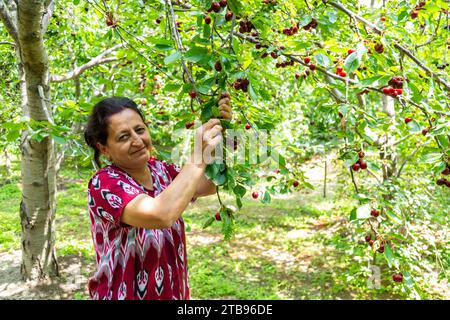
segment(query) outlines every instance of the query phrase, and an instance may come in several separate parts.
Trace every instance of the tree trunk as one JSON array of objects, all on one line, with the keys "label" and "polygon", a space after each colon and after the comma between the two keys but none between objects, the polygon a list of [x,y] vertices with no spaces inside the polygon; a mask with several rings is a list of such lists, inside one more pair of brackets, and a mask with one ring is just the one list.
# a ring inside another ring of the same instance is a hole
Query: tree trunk
[{"label": "tree trunk", "polygon": [[[26,279],[40,279],[50,276],[58,275],[58,266],[55,251],[54,219],[56,208],[56,183],[54,141],[48,136],[40,142],[31,139],[25,130],[22,135],[21,147],[22,159],[22,200],[20,208],[20,213],[22,232],[22,248],[23,252],[21,270],[22,276]],[[41,21],[44,14],[44,1],[21,0],[17,4],[17,26],[19,38],[20,55],[19,66],[23,65],[23,73],[25,77],[25,85],[21,85],[23,101],[23,111],[25,115],[36,121],[51,121],[52,110],[47,105],[49,100],[48,59],[43,40]]]},{"label": "tree trunk", "polygon": [[5,149],[4,153],[5,157],[5,161],[6,175],[8,178],[7,177],[8,181],[10,176],[11,177],[12,172],[11,171],[11,160],[9,152]]}]

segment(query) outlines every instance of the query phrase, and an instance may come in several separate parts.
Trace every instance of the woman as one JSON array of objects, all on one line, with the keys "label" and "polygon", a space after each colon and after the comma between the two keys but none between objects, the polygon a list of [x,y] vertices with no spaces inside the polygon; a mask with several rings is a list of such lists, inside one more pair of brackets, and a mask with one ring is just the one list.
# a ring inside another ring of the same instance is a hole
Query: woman
[{"label": "woman", "polygon": [[[204,174],[206,163],[203,157],[203,151],[213,149],[221,143],[223,130],[218,119],[211,119],[196,130],[196,147],[181,170],[174,165],[150,157],[152,143],[143,115],[132,100],[120,97],[106,98],[94,106],[84,133],[86,143],[94,149],[95,162],[101,168],[100,155],[106,156],[112,164],[108,165],[96,172],[89,182],[88,189],[89,214],[98,270],[88,283],[90,295],[94,299],[190,299],[184,223],[181,214],[193,199],[215,193],[216,187]],[[219,102],[219,109],[222,118],[231,120],[230,98],[228,93],[222,93]]]}]

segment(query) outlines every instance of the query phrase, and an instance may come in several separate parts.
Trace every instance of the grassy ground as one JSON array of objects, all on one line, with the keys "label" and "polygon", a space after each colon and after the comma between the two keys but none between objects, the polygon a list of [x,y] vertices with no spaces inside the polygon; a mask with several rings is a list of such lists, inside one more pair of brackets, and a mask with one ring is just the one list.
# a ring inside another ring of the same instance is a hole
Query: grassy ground
[{"label": "grassy ground", "polygon": [[[284,198],[274,199],[267,206],[246,195],[243,208],[237,215],[237,234],[231,242],[224,242],[221,233],[220,221],[205,230],[201,229],[204,221],[216,212],[218,205],[215,196],[199,199],[183,214],[188,226],[187,238],[191,293],[194,299],[400,299],[405,297],[389,281],[383,282],[381,289],[368,289],[366,284],[367,274],[361,271],[367,262],[352,259],[354,250],[364,250],[364,246],[351,239],[348,229],[347,217],[351,204],[331,191],[325,200],[318,191],[312,192],[301,191]],[[93,274],[95,267],[87,210],[86,187],[90,173],[84,172],[84,179],[66,165],[62,170],[58,184],[56,235],[57,252],[61,267],[61,278],[46,285],[30,290],[21,290],[19,276],[20,254],[20,226],[18,213],[21,193],[18,175],[11,177],[12,182],[0,187],[0,275],[3,271],[0,283],[1,298],[87,299],[86,280]],[[223,195],[221,200],[233,205],[233,199]]]}]

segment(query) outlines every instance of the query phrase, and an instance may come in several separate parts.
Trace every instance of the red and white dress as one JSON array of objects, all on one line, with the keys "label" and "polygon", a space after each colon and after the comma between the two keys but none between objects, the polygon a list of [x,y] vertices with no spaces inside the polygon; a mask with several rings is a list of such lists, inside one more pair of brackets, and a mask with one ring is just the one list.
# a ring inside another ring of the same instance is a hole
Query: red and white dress
[{"label": "red and white dress", "polygon": [[152,197],[156,197],[160,193],[173,181],[180,169],[174,165],[170,165],[165,162],[149,158],[148,164],[153,180],[153,191],[149,190],[137,182],[123,170],[113,165],[109,165],[97,171],[88,183],[88,197],[92,236],[96,254],[97,270],[95,274],[89,281],[88,287],[92,299],[96,300],[101,299],[117,300],[128,299],[135,300],[172,299],[185,300],[190,299],[184,220],[180,217],[170,228],[160,229],[148,229],[129,226],[119,221],[124,207],[139,194],[147,194]]}]

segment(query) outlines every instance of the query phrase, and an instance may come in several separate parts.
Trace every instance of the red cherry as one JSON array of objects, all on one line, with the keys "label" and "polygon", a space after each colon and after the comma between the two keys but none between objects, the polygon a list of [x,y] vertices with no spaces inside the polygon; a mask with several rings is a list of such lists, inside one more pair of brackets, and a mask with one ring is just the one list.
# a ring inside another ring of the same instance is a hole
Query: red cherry
[{"label": "red cherry", "polygon": [[343,71],[338,74],[338,75],[342,77],[346,77],[347,73],[346,75],[346,72]]},{"label": "red cherry", "polygon": [[359,171],[360,167],[360,164],[358,163],[356,163],[352,165],[352,170],[355,171]]},{"label": "red cherry", "polygon": [[416,10],[414,10],[410,15],[412,19],[418,18],[417,17],[418,15],[418,11]]},{"label": "red cherry", "polygon": [[161,20],[161,18],[158,18],[155,20],[157,24],[160,24]]},{"label": "red cherry", "polygon": [[403,281],[403,274],[401,273],[397,273],[399,274],[394,274],[393,277],[392,276],[394,282],[398,282],[399,283]]},{"label": "red cherry", "polygon": [[300,73],[296,73],[295,76],[296,79],[299,79],[301,75]]},{"label": "red cherry", "polygon": [[221,219],[220,212],[218,212],[215,214],[215,218],[217,221],[221,221]]},{"label": "red cherry", "polygon": [[436,183],[437,183],[438,186],[442,186],[442,185],[446,184],[446,179],[441,179],[443,178],[439,179],[438,179]]},{"label": "red cherry", "polygon": [[384,245],[382,245],[378,248],[378,252],[383,253],[384,251]]},{"label": "red cherry", "polygon": [[278,56],[276,52],[274,51],[272,52],[271,53],[271,57],[274,59],[276,59]]},{"label": "red cherry", "polygon": [[219,72],[223,69],[222,68],[220,61],[217,61],[215,64],[215,69],[218,73]]},{"label": "red cherry", "polygon": [[212,8],[214,12],[218,12],[219,11],[221,7],[220,3],[216,2],[212,2],[211,7]]},{"label": "red cherry", "polygon": [[342,72],[343,72],[343,68],[341,67],[336,67],[336,74],[338,74]]},{"label": "red cherry", "polygon": [[366,163],[362,161],[361,160],[360,165],[361,169],[363,170],[367,169],[367,163]]},{"label": "red cherry", "polygon": [[397,88],[396,90],[395,88],[395,92],[397,95],[401,95],[403,92],[403,90],[401,88]]},{"label": "red cherry", "polygon": [[368,242],[370,246],[373,246],[374,242],[374,240],[369,240],[369,242]]},{"label": "red cherry", "polygon": [[204,19],[205,23],[209,25],[211,22],[211,17],[210,16],[206,16]]},{"label": "red cherry", "polygon": [[226,7],[227,5],[227,0],[221,0],[220,3],[221,8],[222,7]]},{"label": "red cherry", "polygon": [[424,136],[428,134],[429,130],[429,128],[426,128],[422,130],[422,135],[424,135]]},{"label": "red cherry", "polygon": [[259,193],[256,191],[255,190],[252,194],[252,196],[255,200],[256,199],[259,197]]},{"label": "red cherry", "polygon": [[449,175],[450,173],[450,167],[446,167],[441,173],[443,175]]},{"label": "red cherry", "polygon": [[365,241],[368,242],[372,241],[371,240],[371,235],[366,235],[365,237]]},{"label": "red cherry", "polygon": [[316,69],[316,65],[312,64],[311,65],[310,63],[309,68],[314,71]]},{"label": "red cherry", "polygon": [[384,22],[385,20],[386,22],[386,17],[383,16],[379,19]]},{"label": "red cherry", "polygon": [[193,99],[195,99],[197,96],[197,92],[194,90],[193,90],[189,92],[190,97]]},{"label": "red cherry", "polygon": [[245,129],[248,130],[252,127],[251,126],[248,122],[245,126]]},{"label": "red cherry", "polygon": [[293,185],[295,188],[299,186],[299,182],[298,181],[294,181],[293,184]]},{"label": "red cherry", "polygon": [[380,213],[378,210],[374,209],[371,210],[371,215],[374,217],[378,217]]},{"label": "red cherry", "polygon": [[190,129],[195,123],[193,122],[189,122],[191,123],[186,123],[185,126],[186,129]]},{"label": "red cherry", "polygon": [[348,51],[348,55],[352,54],[353,53],[357,51],[353,49],[349,49]]},{"label": "red cherry", "polygon": [[305,57],[304,60],[305,64],[309,64],[311,60],[309,57]]},{"label": "red cherry", "polygon": [[412,118],[405,118],[404,120],[406,124],[407,124],[413,120]]},{"label": "red cherry", "polygon": [[233,12],[229,11],[225,14],[225,20],[227,21],[231,21],[233,16]]},{"label": "red cherry", "polygon": [[365,156],[364,150],[363,152],[362,150],[358,152],[358,157],[360,158],[364,158]]}]

